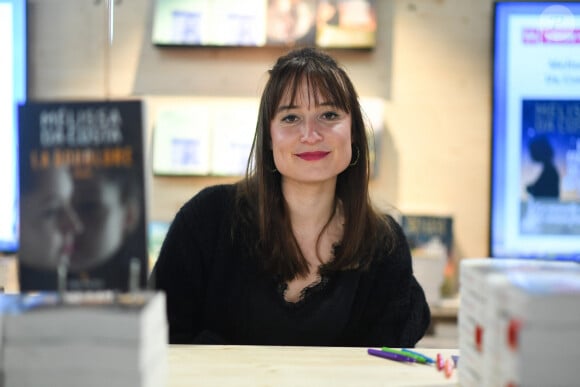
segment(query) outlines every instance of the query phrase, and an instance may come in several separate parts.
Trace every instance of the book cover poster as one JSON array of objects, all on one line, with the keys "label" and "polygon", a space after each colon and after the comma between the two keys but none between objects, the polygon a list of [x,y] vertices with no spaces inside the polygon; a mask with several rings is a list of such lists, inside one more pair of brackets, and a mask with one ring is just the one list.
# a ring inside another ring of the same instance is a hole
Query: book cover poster
[{"label": "book cover poster", "polygon": [[376,45],[377,16],[377,0],[371,0],[225,0],[156,0],[153,10],[152,25],[152,40],[154,44],[164,46],[245,46],[268,47],[318,46],[326,48],[351,48],[370,49]]},{"label": "book cover poster", "polygon": [[227,176],[240,176],[245,173],[253,141],[259,102],[252,98],[221,98],[216,100],[206,99],[189,103],[167,105],[158,109],[153,129],[153,172],[157,175],[193,176],[200,175]]},{"label": "book cover poster", "polygon": [[159,110],[156,119],[153,135],[153,172],[160,175],[206,175],[211,173],[211,155],[210,151],[211,145],[211,106],[207,103],[191,104],[165,107]]},{"label": "book cover poster", "polygon": [[157,0],[154,7],[152,39],[155,44],[168,45],[216,46],[264,46],[266,37],[266,14],[267,0]]},{"label": "book cover poster", "polygon": [[402,215],[401,225],[407,239],[413,260],[413,270],[415,276],[423,288],[428,302],[433,303],[439,301],[442,296],[451,296],[455,291],[455,264],[452,253],[453,239],[453,218],[449,216],[427,215],[418,214],[412,215]]},{"label": "book cover poster", "polygon": [[452,225],[452,217],[429,215],[402,215],[402,226],[410,247],[413,256],[437,256],[442,254],[446,257],[450,257],[453,242]]},{"label": "book cover poster", "polygon": [[523,100],[522,105],[522,141],[521,164],[521,234],[539,234],[580,235],[580,100]]},{"label": "book cover poster", "polygon": [[124,101],[88,102],[65,102],[27,103],[19,107],[20,224],[19,277],[20,291],[53,290],[58,289],[57,269],[65,267],[67,271],[67,290],[129,289],[129,277],[132,272],[132,283],[144,287],[148,269],[143,141],[142,106],[141,101]]}]

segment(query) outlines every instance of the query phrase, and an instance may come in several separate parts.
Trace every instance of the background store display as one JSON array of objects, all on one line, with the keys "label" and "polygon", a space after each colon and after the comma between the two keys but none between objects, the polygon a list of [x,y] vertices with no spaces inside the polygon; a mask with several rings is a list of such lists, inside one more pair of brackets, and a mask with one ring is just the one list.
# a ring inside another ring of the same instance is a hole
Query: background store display
[{"label": "background store display", "polygon": [[580,2],[524,2],[497,1],[494,10],[493,110],[490,241],[490,256],[495,257],[526,257],[530,258],[580,260],[580,56]]},{"label": "background store display", "polygon": [[18,179],[17,156],[17,104],[24,102],[26,97],[27,67],[27,38],[26,33],[27,29],[26,0],[0,0],[0,86],[0,140],[0,179],[2,186],[0,193],[0,244],[0,253],[15,253],[18,247]]}]

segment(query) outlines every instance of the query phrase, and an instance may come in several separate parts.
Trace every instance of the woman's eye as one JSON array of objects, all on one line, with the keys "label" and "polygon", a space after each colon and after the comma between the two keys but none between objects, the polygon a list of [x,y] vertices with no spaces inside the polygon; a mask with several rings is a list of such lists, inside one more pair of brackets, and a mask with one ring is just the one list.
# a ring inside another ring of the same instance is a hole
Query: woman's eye
[{"label": "woman's eye", "polygon": [[295,115],[287,115],[282,118],[282,121],[288,123],[292,123],[298,120],[298,117]]},{"label": "woman's eye", "polygon": [[337,113],[333,112],[327,112],[323,114],[322,117],[327,120],[331,120],[336,119],[339,115]]}]

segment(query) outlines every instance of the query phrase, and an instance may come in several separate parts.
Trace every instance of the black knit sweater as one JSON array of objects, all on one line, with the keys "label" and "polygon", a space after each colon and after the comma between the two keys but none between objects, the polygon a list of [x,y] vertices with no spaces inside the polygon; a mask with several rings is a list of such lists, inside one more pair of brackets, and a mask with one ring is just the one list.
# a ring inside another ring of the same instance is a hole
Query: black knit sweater
[{"label": "black knit sweater", "polygon": [[347,270],[325,274],[319,283],[307,289],[298,303],[290,303],[284,300],[284,285],[274,277],[266,274],[240,241],[242,231],[232,232],[235,185],[221,185],[206,188],[190,200],[181,208],[171,225],[150,279],[156,288],[166,292],[170,339],[170,343],[282,345],[371,346],[412,347],[424,334],[431,319],[423,291],[413,276],[410,252],[401,229],[390,217],[400,242],[392,254],[387,254],[387,248],[375,257],[368,270]]}]

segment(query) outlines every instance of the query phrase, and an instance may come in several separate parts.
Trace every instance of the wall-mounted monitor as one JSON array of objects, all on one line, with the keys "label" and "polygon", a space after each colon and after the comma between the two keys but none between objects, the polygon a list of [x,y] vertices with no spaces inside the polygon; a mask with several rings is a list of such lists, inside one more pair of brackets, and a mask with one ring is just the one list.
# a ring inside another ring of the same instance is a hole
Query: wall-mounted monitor
[{"label": "wall-mounted monitor", "polygon": [[580,261],[580,2],[542,2],[496,1],[494,6],[492,154],[491,186],[490,253],[491,257],[505,257],[572,260]]},{"label": "wall-mounted monitor", "polygon": [[376,29],[376,0],[304,0],[298,1],[264,0],[156,0],[154,7],[152,41],[157,46],[210,46],[235,47],[296,46],[317,46],[327,48],[360,48],[367,49],[375,47]]},{"label": "wall-mounted monitor", "polygon": [[26,0],[0,0],[0,159],[0,179],[2,186],[0,190],[0,253],[16,253],[18,246],[18,215],[19,211],[18,196],[17,141],[17,105],[25,101],[26,95]]}]

